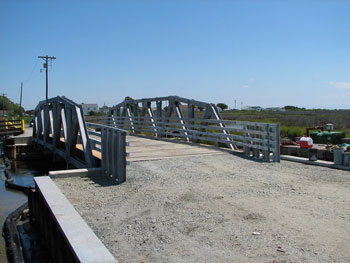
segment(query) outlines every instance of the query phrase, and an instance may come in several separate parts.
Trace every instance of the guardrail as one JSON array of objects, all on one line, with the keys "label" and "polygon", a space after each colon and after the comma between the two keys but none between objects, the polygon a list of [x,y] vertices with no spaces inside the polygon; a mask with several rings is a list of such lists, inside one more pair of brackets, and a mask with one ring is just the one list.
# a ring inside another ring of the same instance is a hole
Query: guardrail
[{"label": "guardrail", "polygon": [[177,137],[182,138],[188,141],[211,144],[215,143],[221,145],[228,145],[233,144],[241,149],[246,156],[250,156],[270,162],[270,153],[272,153],[272,159],[275,163],[280,161],[280,131],[279,124],[274,124],[254,122],[247,122],[227,120],[206,119],[184,118],[152,117],[144,116],[140,117],[134,116],[120,117],[114,116],[106,119],[106,125],[125,129],[134,134],[142,133],[146,135],[151,135],[161,137]]},{"label": "guardrail", "polygon": [[0,135],[16,135],[20,134],[24,132],[24,120],[0,120]]},{"label": "guardrail", "polygon": [[126,149],[127,142],[126,141],[126,135],[128,135],[128,132],[114,127],[110,127],[105,125],[96,124],[87,122],[88,132],[91,144],[93,149],[99,151],[101,154],[101,165],[103,172],[112,178],[115,179],[118,184],[125,182],[126,178],[126,163],[127,165],[126,156],[127,156]]}]

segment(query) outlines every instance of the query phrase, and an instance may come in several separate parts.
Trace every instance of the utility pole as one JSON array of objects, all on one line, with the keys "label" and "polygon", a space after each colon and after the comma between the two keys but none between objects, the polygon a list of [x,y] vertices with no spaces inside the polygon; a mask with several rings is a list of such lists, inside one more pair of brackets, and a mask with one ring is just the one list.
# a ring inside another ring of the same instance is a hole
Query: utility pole
[{"label": "utility pole", "polygon": [[38,56],[38,58],[41,58],[45,61],[44,66],[45,70],[46,68],[46,102],[48,99],[48,61],[50,60],[51,63],[52,61],[53,60],[57,58],[53,57],[50,57],[46,55],[47,56]]},{"label": "utility pole", "polygon": [[20,116],[22,116],[22,106],[21,108],[22,102],[22,96],[23,86],[23,82],[21,82],[21,86],[20,101]]}]

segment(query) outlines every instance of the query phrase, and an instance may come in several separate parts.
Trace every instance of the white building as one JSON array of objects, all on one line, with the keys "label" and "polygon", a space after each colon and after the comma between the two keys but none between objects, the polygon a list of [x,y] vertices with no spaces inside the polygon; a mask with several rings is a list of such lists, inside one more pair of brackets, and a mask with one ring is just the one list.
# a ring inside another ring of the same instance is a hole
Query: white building
[{"label": "white building", "polygon": [[99,108],[97,104],[87,104],[83,103],[81,104],[83,111],[84,115],[89,115],[89,113],[90,111],[99,112]]},{"label": "white building", "polygon": [[270,111],[278,112],[282,112],[287,111],[283,108],[277,107],[268,107],[270,108],[266,108],[263,110]]},{"label": "white building", "polygon": [[260,112],[264,109],[262,107],[258,106],[245,106],[241,109],[243,110],[256,111]]}]

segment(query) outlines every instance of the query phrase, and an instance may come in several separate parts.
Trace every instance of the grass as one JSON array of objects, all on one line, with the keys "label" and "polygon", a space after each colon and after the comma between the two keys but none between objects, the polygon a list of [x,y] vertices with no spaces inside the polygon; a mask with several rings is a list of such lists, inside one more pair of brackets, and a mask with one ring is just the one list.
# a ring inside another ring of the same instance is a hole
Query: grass
[{"label": "grass", "polygon": [[300,137],[306,134],[306,127],[290,126],[285,126],[281,125],[280,128],[280,134],[281,138],[287,137],[290,138],[294,139],[296,137]]},{"label": "grass", "polygon": [[221,114],[224,119],[228,119],[240,121],[275,123],[280,124],[280,131],[281,137],[293,138],[302,136],[306,134],[306,128],[309,127],[322,126],[328,123],[332,123],[337,131],[346,132],[346,137],[350,137],[350,110],[290,110],[292,111],[278,112],[274,112],[264,111],[260,112],[252,111],[223,111]]}]

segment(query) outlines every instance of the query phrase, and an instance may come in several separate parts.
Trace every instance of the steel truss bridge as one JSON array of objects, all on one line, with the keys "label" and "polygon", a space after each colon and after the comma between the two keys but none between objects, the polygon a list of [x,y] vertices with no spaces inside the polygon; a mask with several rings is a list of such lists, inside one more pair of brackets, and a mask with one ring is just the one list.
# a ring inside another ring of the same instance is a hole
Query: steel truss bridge
[{"label": "steel truss bridge", "polygon": [[120,184],[126,180],[127,135],[155,137],[161,140],[180,140],[191,145],[208,144],[226,148],[230,151],[242,154],[247,157],[267,161],[280,162],[280,148],[279,125],[275,124],[229,120],[223,120],[218,109],[214,104],[173,96],[133,100],[131,99],[125,100],[112,108],[108,117],[93,123],[86,122],[80,105],[64,97],[57,97],[40,102],[35,110],[34,117],[33,141],[63,158],[67,163],[79,168],[83,167],[100,169],[102,173],[115,179]]}]

